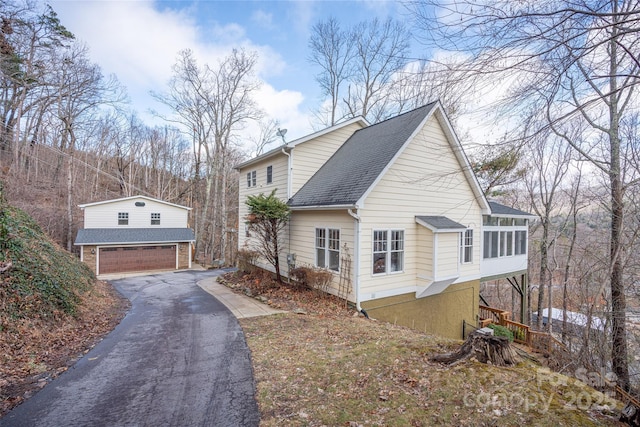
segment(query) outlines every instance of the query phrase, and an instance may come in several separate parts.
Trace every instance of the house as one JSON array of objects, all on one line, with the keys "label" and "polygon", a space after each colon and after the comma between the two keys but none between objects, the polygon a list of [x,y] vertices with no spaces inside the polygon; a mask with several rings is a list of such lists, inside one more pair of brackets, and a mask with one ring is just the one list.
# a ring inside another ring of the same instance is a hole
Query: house
[{"label": "house", "polygon": [[[567,332],[574,335],[580,335],[588,328],[593,331],[604,332],[606,328],[606,324],[605,320],[599,317],[595,316],[590,317],[582,313],[566,310]],[[561,331],[563,326],[564,318],[564,313],[562,309],[553,307],[551,311],[552,329],[555,331]],[[549,320],[549,309],[545,307],[542,311],[543,317],[543,325],[547,325]],[[538,312],[534,312],[532,315],[532,322],[537,321]]]},{"label": "house", "polygon": [[84,228],[79,230],[74,244],[80,247],[81,260],[87,264],[96,274],[116,273],[151,270],[173,270],[191,268],[192,249],[195,239],[193,230],[188,227],[188,214],[191,208],[143,196],[134,196],[123,198],[78,205],[84,212]]},{"label": "house", "polygon": [[[371,126],[362,119],[355,119],[293,141],[237,166],[240,172],[239,218],[247,215],[246,196],[276,190],[276,196],[287,201],[292,211],[290,222],[283,239],[289,265],[308,265],[326,268],[334,272],[332,293],[347,299],[371,317],[454,338],[462,337],[465,324],[478,325],[480,281],[485,277],[520,277],[520,284],[526,284],[526,267],[527,225],[530,215],[498,204],[491,204],[485,197],[456,136],[439,102],[435,102]],[[239,248],[255,248],[257,243],[246,224],[245,231],[239,235]],[[482,267],[485,260],[490,264],[490,268]],[[269,268],[266,263],[260,262],[260,267]]]}]

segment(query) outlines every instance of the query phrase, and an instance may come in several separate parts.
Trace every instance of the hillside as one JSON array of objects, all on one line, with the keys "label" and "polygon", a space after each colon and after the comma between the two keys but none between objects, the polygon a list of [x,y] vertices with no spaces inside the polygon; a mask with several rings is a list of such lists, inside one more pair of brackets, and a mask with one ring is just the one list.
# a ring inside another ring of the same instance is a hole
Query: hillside
[{"label": "hillside", "polygon": [[311,426],[336,425],[356,427],[369,425],[408,426],[454,425],[459,426],[624,426],[618,419],[621,403],[574,378],[550,371],[534,356],[522,357],[518,365],[500,368],[471,360],[445,365],[431,361],[432,356],[457,350],[461,342],[422,333],[406,328],[357,316],[339,299],[293,285],[279,286],[270,280],[240,273],[229,273],[219,278],[220,282],[236,291],[251,295],[277,308],[287,310],[287,314],[244,319],[240,321],[251,352],[262,426]]},{"label": "hillside", "polygon": [[108,284],[98,281],[90,270],[75,257],[56,245],[26,213],[9,205],[5,200],[0,186],[0,349],[0,415],[23,400],[65,369],[98,339],[113,328],[122,317],[126,304]]}]

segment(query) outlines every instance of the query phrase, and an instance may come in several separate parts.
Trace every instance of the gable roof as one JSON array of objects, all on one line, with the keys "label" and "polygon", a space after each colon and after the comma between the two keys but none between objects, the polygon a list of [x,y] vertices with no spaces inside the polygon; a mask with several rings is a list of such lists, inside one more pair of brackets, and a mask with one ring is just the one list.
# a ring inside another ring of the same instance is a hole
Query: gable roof
[{"label": "gable roof", "polygon": [[363,127],[369,126],[369,124],[364,117],[360,116],[348,120],[320,130],[297,139],[281,145],[267,152],[241,163],[234,167],[238,170],[258,162],[271,157],[276,154],[280,153],[285,149],[291,149],[296,146],[334,131],[355,123],[359,123]]},{"label": "gable roof", "polygon": [[79,229],[77,235],[74,245],[90,245],[107,244],[111,245],[116,244],[141,244],[162,243],[191,242],[195,241],[194,231],[189,228],[124,228],[120,229],[114,228],[98,228],[94,229]]},{"label": "gable roof", "polygon": [[383,171],[408,140],[416,131],[437,103],[432,103],[357,131],[353,134],[289,201],[290,207],[319,206],[334,206],[343,205],[354,206],[377,179]]},{"label": "gable roof", "polygon": [[355,132],[334,154],[302,187],[289,201],[291,208],[348,207],[357,207],[413,138],[422,128],[427,119],[436,113],[449,142],[455,146],[453,151],[461,167],[483,212],[488,213],[489,207],[466,157],[443,111],[440,103],[437,101]]},{"label": "gable roof", "polygon": [[522,217],[531,219],[535,219],[536,217],[535,215],[513,208],[507,206],[493,201],[488,201],[491,209],[491,216],[498,217]]},{"label": "gable roof", "polygon": [[116,199],[101,201],[78,205],[81,209],[85,209],[87,207],[95,206],[105,204],[137,199],[143,199],[175,207],[181,208],[187,210],[191,210],[192,208],[184,206],[145,196],[137,195],[138,196],[133,196]]},{"label": "gable roof", "polygon": [[451,232],[453,231],[457,232],[468,229],[463,225],[444,216],[416,216],[416,222],[421,225],[425,226],[434,232]]}]

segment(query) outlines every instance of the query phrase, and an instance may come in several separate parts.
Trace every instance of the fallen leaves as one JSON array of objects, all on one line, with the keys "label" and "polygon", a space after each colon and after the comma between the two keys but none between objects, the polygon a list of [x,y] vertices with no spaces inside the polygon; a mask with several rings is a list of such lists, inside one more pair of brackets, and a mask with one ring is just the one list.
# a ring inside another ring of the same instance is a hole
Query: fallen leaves
[{"label": "fallen leaves", "polygon": [[[235,278],[230,286],[238,292],[248,292],[255,296],[262,295],[290,313],[240,320],[251,352],[262,426],[363,426],[368,425],[407,426],[456,425],[463,426],[504,425],[620,425],[614,418],[600,415],[596,418],[586,412],[564,410],[564,400],[543,413],[541,408],[528,408],[494,403],[492,396],[521,395],[538,390],[532,366],[500,368],[470,361],[451,367],[429,361],[431,355],[459,347],[459,342],[427,335],[405,328],[354,316],[355,310],[344,309],[344,302],[332,297],[327,298],[302,288],[270,285],[259,289],[248,286],[242,278]],[[293,314],[294,309],[305,310],[307,315]]]},{"label": "fallen leaves", "polygon": [[113,329],[121,319],[128,305],[128,301],[124,299],[106,282],[96,281],[94,288],[82,296],[77,315],[73,316],[59,312],[48,318],[32,318],[18,321],[14,319],[1,319],[1,324],[8,325],[6,329],[0,330],[0,387],[0,416],[30,396],[64,371],[102,337]]}]

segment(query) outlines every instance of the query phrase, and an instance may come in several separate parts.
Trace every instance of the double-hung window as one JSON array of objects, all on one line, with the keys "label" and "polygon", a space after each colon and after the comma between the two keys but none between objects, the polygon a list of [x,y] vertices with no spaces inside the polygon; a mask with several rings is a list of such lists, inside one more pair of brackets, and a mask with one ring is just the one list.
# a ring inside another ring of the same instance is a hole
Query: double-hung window
[{"label": "double-hung window", "polygon": [[257,185],[257,174],[255,170],[254,171],[248,172],[247,175],[247,188],[254,187]]},{"label": "double-hung window", "polygon": [[118,225],[128,225],[129,220],[129,216],[128,212],[119,212],[118,215]]},{"label": "double-hung window", "polygon": [[373,274],[380,274],[403,271],[404,261],[404,230],[374,230],[373,235]]},{"label": "double-hung window", "polygon": [[316,267],[327,268],[334,271],[339,271],[340,257],[340,229],[322,228],[316,228],[315,242],[316,254]]},{"label": "double-hung window", "polygon": [[468,229],[461,233],[460,234],[460,257],[461,263],[471,263],[473,260],[473,229]]},{"label": "double-hung window", "polygon": [[527,230],[520,230],[515,232],[515,255],[526,255],[527,251]]},{"label": "double-hung window", "polygon": [[500,231],[500,257],[509,256],[513,256],[513,231]]}]

